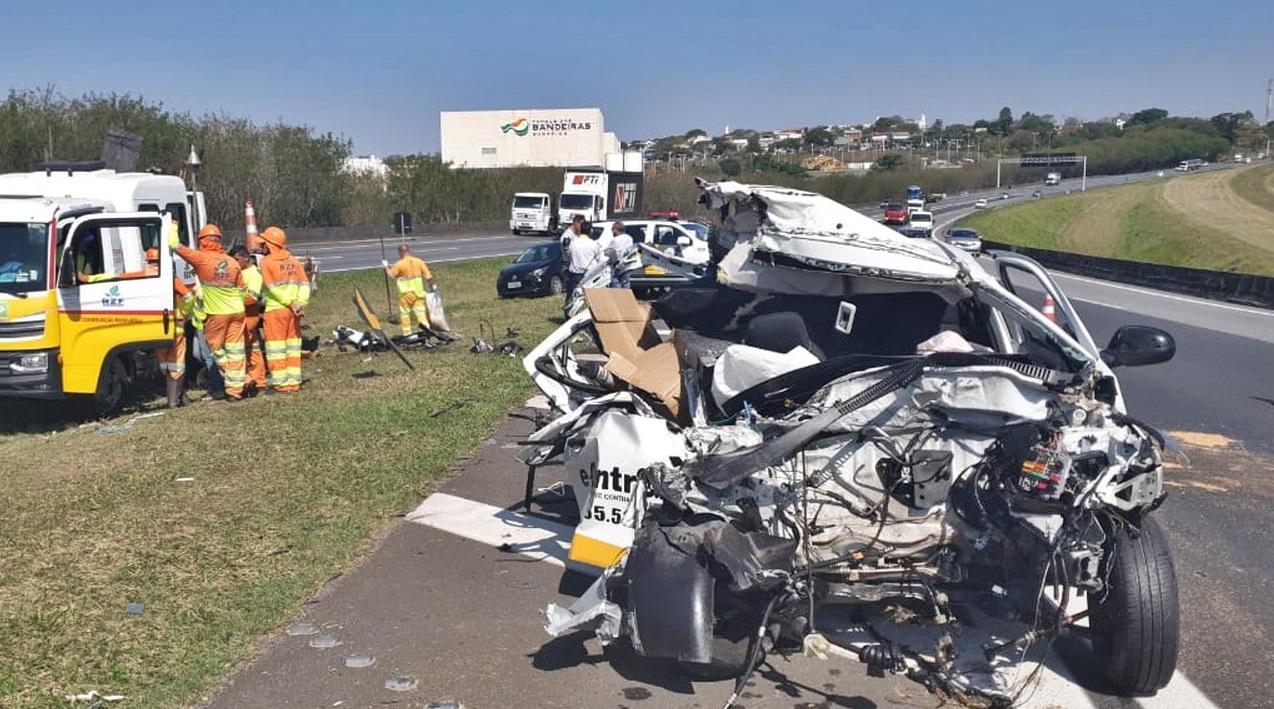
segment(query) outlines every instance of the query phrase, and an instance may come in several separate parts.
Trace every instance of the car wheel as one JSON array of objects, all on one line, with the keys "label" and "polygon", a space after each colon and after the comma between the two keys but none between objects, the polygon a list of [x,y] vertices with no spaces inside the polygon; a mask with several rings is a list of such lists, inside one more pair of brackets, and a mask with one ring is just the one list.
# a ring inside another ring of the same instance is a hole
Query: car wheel
[{"label": "car wheel", "polygon": [[1121,695],[1141,695],[1152,694],[1167,685],[1175,670],[1178,654],[1180,625],[1177,584],[1167,537],[1154,519],[1145,519],[1139,534],[1125,528],[1112,532],[1103,564],[1108,586],[1105,597],[1092,606],[1091,618],[1094,649],[1109,685]]},{"label": "car wheel", "polygon": [[98,418],[106,418],[118,412],[128,388],[128,378],[126,369],[120,358],[114,356],[108,364],[102,384],[97,392],[92,398],[92,414]]},{"label": "car wheel", "polygon": [[564,289],[564,283],[562,277],[555,275],[551,277],[548,286],[548,295],[559,295],[563,293]]}]

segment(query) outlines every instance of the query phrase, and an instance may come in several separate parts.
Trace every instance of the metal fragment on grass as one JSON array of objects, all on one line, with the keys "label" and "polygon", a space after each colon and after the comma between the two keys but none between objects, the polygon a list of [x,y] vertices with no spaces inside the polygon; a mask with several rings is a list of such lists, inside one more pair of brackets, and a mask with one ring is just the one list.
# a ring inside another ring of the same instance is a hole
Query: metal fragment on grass
[{"label": "metal fragment on grass", "polygon": [[356,653],[345,657],[344,663],[347,668],[363,668],[371,666],[375,661],[375,657],[370,653]]},{"label": "metal fragment on grass", "polygon": [[143,603],[139,602],[130,602],[125,605],[125,612],[130,615],[141,615],[144,611],[145,607]]},{"label": "metal fragment on grass", "polygon": [[289,636],[308,636],[318,634],[318,629],[313,623],[304,621],[299,621],[291,624],[287,627],[286,631]]},{"label": "metal fragment on grass", "polygon": [[385,688],[392,691],[401,692],[414,691],[418,686],[418,679],[406,676],[394,676],[385,681]]},{"label": "metal fragment on grass", "polygon": [[342,643],[334,636],[325,634],[319,635],[311,639],[309,643],[310,647],[318,649],[326,649],[339,646]]}]

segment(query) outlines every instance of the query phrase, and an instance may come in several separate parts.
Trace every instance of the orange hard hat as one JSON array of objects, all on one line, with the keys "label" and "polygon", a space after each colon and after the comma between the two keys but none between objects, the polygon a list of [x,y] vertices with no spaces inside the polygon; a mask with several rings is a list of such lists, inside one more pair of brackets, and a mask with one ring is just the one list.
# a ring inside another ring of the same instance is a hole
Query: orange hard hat
[{"label": "orange hard hat", "polygon": [[199,230],[198,237],[201,241],[206,238],[214,238],[218,240],[222,239],[222,233],[218,226],[212,223],[208,223]]},{"label": "orange hard hat", "polygon": [[145,255],[145,260],[149,262],[158,262],[160,257],[159,250],[153,247],[146,250]]},{"label": "orange hard hat", "polygon": [[286,247],[287,239],[285,232],[280,228],[276,226],[270,226],[259,234],[260,239],[273,247],[282,249]]}]

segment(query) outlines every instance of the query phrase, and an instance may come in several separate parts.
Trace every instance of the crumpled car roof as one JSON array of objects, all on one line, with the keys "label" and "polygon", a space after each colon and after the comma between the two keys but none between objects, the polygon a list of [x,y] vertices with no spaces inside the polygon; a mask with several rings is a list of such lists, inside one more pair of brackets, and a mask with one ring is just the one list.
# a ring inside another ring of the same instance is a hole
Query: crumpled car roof
[{"label": "crumpled car roof", "polygon": [[706,203],[715,210],[734,202],[736,216],[757,212],[764,217],[760,222],[747,217],[727,218],[723,226],[727,243],[733,238],[735,247],[747,246],[721,261],[727,282],[744,287],[752,285],[742,272],[759,257],[781,266],[894,280],[939,284],[955,282],[961,271],[960,260],[934,241],[908,238],[871,218],[820,194],[788,188],[726,181],[714,183],[699,181]]}]

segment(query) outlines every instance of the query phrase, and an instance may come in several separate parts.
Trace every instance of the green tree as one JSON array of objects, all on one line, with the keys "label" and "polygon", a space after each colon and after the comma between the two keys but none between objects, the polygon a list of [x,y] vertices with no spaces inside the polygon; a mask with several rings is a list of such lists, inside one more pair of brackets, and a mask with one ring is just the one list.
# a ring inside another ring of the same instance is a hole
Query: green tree
[{"label": "green tree", "polygon": [[803,135],[803,142],[807,145],[817,148],[831,146],[835,140],[835,135],[826,127],[820,126],[809,130]]},{"label": "green tree", "polygon": [[881,171],[891,171],[896,169],[904,163],[903,157],[896,153],[888,153],[875,160],[872,166],[872,170]]},{"label": "green tree", "polygon": [[1135,112],[1127,122],[1126,127],[1132,126],[1149,125],[1167,118],[1168,116],[1168,111],[1160,108],[1148,108]]},{"label": "green tree", "polygon": [[727,158],[718,162],[718,166],[723,174],[728,177],[738,177],[742,172],[742,164],[737,158]]},{"label": "green tree", "polygon": [[1011,132],[1013,125],[1013,118],[1011,110],[1007,105],[1000,109],[997,120],[994,123],[994,127],[993,132],[997,135],[1006,136]]}]

